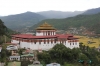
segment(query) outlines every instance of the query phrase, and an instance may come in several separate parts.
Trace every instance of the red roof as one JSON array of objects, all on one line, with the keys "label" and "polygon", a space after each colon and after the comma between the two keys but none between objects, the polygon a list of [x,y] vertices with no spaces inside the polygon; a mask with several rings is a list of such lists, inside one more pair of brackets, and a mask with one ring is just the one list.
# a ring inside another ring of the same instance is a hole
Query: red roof
[{"label": "red roof", "polygon": [[53,38],[58,36],[34,36],[30,34],[19,34],[17,35],[12,35],[13,37],[24,38],[31,38],[29,39],[34,38]]},{"label": "red roof", "polygon": [[73,37],[73,35],[65,34],[57,34],[56,36],[59,38],[64,38]]},{"label": "red roof", "polygon": [[26,38],[30,39],[35,38],[64,38],[69,39],[67,38],[75,39],[77,38],[72,36],[74,35],[64,34],[57,34],[53,36],[35,36],[31,34],[18,34],[16,35],[12,35],[13,37],[22,38]]}]

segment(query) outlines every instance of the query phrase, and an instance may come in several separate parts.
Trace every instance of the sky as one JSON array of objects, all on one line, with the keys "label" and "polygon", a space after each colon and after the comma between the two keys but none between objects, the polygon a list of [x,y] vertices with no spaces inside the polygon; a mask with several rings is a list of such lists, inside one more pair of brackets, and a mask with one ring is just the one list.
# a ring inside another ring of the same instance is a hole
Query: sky
[{"label": "sky", "polygon": [[50,10],[61,11],[67,12],[68,11],[73,11],[71,12],[76,11],[82,11],[93,8],[97,8],[100,7],[100,0],[0,0],[0,16],[5,16],[15,14],[23,13],[28,11],[35,12],[46,11]]}]

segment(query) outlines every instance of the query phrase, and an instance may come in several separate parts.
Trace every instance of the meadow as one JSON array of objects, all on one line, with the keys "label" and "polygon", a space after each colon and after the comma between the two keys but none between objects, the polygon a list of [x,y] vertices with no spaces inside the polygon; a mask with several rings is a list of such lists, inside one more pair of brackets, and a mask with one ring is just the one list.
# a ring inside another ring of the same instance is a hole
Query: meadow
[{"label": "meadow", "polygon": [[80,39],[78,39],[81,44],[82,41],[83,45],[91,47],[96,47],[96,48],[100,46],[100,38],[89,37],[85,36],[75,36],[79,38]]},{"label": "meadow", "polygon": [[8,66],[21,66],[21,63],[19,62],[10,62],[9,61]]}]

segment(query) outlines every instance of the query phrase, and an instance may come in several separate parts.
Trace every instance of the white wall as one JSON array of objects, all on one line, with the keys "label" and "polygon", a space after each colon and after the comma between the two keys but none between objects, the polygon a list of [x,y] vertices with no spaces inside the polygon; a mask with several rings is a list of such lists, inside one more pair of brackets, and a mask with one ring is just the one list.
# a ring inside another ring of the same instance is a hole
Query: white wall
[{"label": "white wall", "polygon": [[[38,50],[39,49],[43,50],[47,50],[51,49],[54,45],[59,44],[61,43],[58,41],[56,43],[52,42],[54,43],[48,42],[50,43],[46,42],[44,45],[44,41],[43,43],[42,41],[40,45],[39,42],[36,42],[36,44],[33,42],[24,42],[20,41],[20,48],[29,48],[33,50]],[[71,42],[66,41],[66,43],[64,42],[63,44],[67,47],[71,49],[75,48],[79,48],[79,42]],[[13,40],[12,43],[15,43],[19,41]],[[71,45],[69,44],[71,43]],[[74,45],[72,44],[74,43]]]},{"label": "white wall", "polygon": [[[36,32],[36,36],[46,36],[46,32],[41,32],[43,31],[39,32]],[[51,29],[51,31],[49,30],[51,36],[53,36],[53,33]],[[54,35],[56,35],[56,32],[54,32]],[[47,32],[48,32],[48,31],[47,30]],[[47,34],[48,36],[48,33]]]},{"label": "white wall", "polygon": [[14,40],[12,38],[11,43],[15,43],[18,44],[20,42],[16,40]]},{"label": "white wall", "polygon": [[43,32],[39,33],[40,32],[36,32],[36,36],[43,36]]}]

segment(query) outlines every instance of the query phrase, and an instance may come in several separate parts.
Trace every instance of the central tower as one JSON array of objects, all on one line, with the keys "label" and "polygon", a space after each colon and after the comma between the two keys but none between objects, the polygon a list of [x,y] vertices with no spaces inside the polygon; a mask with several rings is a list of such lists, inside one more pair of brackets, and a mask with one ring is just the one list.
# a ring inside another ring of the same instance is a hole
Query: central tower
[{"label": "central tower", "polygon": [[56,29],[49,24],[45,22],[46,23],[44,23],[38,27],[36,29],[36,36],[52,36],[56,35]]}]

